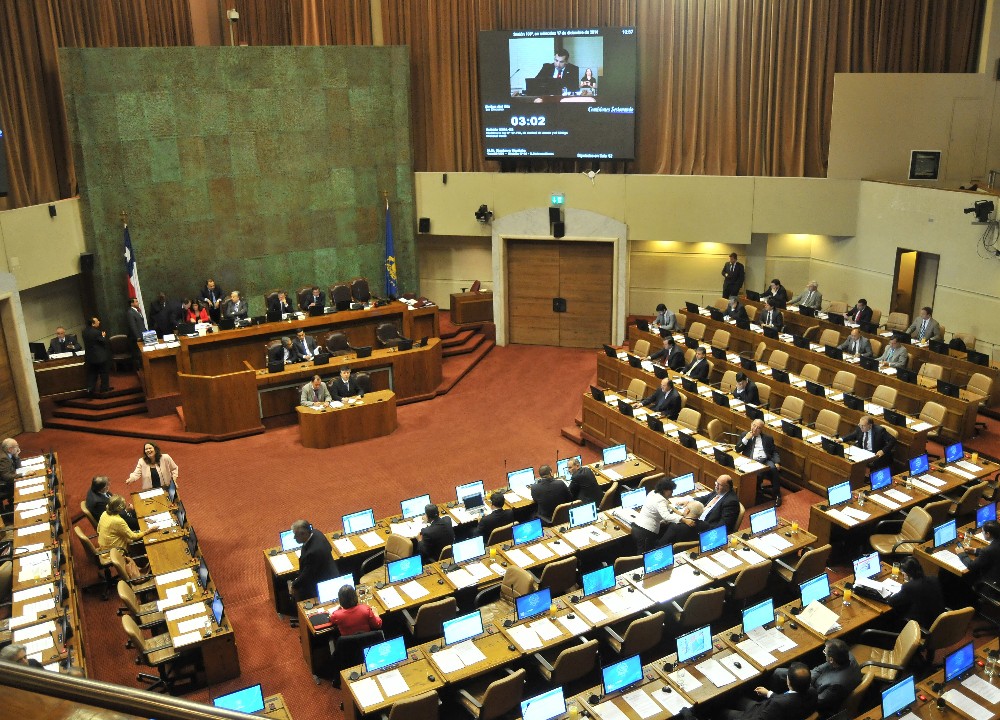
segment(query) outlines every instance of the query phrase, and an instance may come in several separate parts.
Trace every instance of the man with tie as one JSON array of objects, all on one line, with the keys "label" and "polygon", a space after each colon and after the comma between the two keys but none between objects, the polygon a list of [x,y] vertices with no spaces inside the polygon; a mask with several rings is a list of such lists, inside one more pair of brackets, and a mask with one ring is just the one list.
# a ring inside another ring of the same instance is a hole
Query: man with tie
[{"label": "man with tie", "polygon": [[289,301],[288,301],[286,292],[282,291],[279,291],[276,298],[273,298],[268,305],[268,311],[273,314],[279,313],[283,316],[293,313],[294,309]]},{"label": "man with tie", "polygon": [[544,63],[541,69],[536,76],[536,79],[557,79],[562,81],[562,86],[571,92],[576,92],[579,88],[580,75],[578,66],[569,63],[570,54],[568,50],[561,49],[556,52],[552,63]]},{"label": "man with tie", "polygon": [[221,288],[216,285],[214,279],[209,278],[201,292],[200,296],[203,306],[207,309],[212,321],[217,323],[221,316],[222,304],[225,296]]},{"label": "man with tie", "polygon": [[307,407],[317,407],[332,404],[332,397],[326,385],[319,375],[314,375],[311,381],[302,387],[300,394],[300,404]]},{"label": "man with tie", "polygon": [[906,332],[912,338],[919,341],[930,340],[942,340],[943,338],[939,324],[932,316],[932,307],[926,306],[920,309],[918,318],[907,328]]},{"label": "man with tie", "polygon": [[52,338],[49,344],[48,351],[49,355],[68,352],[74,352],[81,349],[75,336],[71,335],[67,336],[65,328],[61,326],[56,328],[56,337]]},{"label": "man with tie", "polygon": [[739,372],[736,376],[736,387],[733,392],[734,398],[743,402],[755,405],[760,405],[758,388],[754,382],[743,372]]},{"label": "man with tie", "polygon": [[233,320],[244,319],[248,316],[248,311],[247,302],[241,298],[238,290],[233,290],[230,294],[229,300],[225,302],[224,311],[225,317],[235,319]]},{"label": "man with tie", "polygon": [[672,336],[663,337],[663,345],[662,349],[645,358],[653,362],[659,362],[673,370],[679,371],[685,366],[684,357],[684,352],[681,348],[677,346]]},{"label": "man with tie", "polygon": [[21,466],[20,455],[21,450],[17,441],[12,438],[5,438],[0,445],[0,503],[7,501],[12,502],[14,495],[14,484],[17,478],[17,470]]},{"label": "man with tie", "polygon": [[774,442],[773,437],[763,432],[764,422],[760,419],[755,419],[751,424],[750,429],[735,446],[735,450],[765,466],[759,473],[757,477],[757,491],[758,497],[764,488],[764,481],[769,479],[771,489],[774,495],[774,505],[780,507],[782,503],[780,488],[780,456]]},{"label": "man with tie", "polygon": [[343,365],[340,369],[340,373],[338,378],[331,382],[330,386],[330,390],[335,399],[342,399],[355,396],[357,395],[363,397],[364,393],[361,390],[356,379],[352,377],[350,366]]},{"label": "man with tie", "polygon": [[858,328],[853,328],[847,339],[837,347],[845,353],[857,356],[872,356],[872,347],[868,338],[862,335]]},{"label": "man with tie", "polygon": [[761,300],[772,300],[773,307],[778,308],[785,307],[788,300],[788,295],[787,290],[781,283],[779,278],[772,279],[768,288],[760,297]]},{"label": "man with tie", "polygon": [[898,369],[907,367],[908,359],[908,354],[906,349],[900,342],[898,338],[894,336],[879,359],[881,367],[889,367]]},{"label": "man with tie", "polygon": [[296,339],[293,344],[293,349],[296,355],[299,360],[308,360],[314,357],[318,352],[318,347],[315,340],[311,337],[307,336],[304,330],[301,329],[296,332]]},{"label": "man with tie", "polygon": [[710,368],[706,356],[706,352],[704,347],[699,346],[695,352],[695,357],[690,364],[683,369],[683,374],[693,379],[704,382],[708,382]]},{"label": "man with tie", "polygon": [[736,295],[729,297],[729,304],[724,314],[725,319],[735,321],[737,325],[749,323],[749,318],[746,309],[739,301]]},{"label": "man with tie", "polygon": [[878,468],[888,465],[891,461],[893,449],[896,441],[890,433],[883,427],[874,423],[873,418],[868,415],[863,415],[859,420],[857,427],[850,433],[842,438],[842,442],[851,444],[874,453],[875,457],[869,462],[869,467]]},{"label": "man with tie", "polygon": [[724,279],[721,293],[722,297],[729,297],[738,296],[745,280],[745,270],[744,265],[737,260],[738,255],[734,252],[729,254],[729,262],[724,265],[721,273]]},{"label": "man with tie", "polygon": [[661,329],[670,331],[674,331],[678,329],[675,314],[663,303],[656,305],[656,316],[652,324]]},{"label": "man with tie", "polygon": [[806,306],[816,310],[821,309],[822,301],[822,295],[818,290],[818,284],[815,280],[811,280],[807,285],[804,291],[789,302],[790,305]]},{"label": "man with tie", "polygon": [[783,317],[781,312],[776,307],[778,302],[773,298],[768,298],[765,302],[765,308],[761,315],[761,324],[766,327],[772,327],[780,332],[783,326]]},{"label": "man with tie", "polygon": [[302,303],[302,309],[307,312],[313,308],[321,309],[325,307],[325,294],[320,290],[318,286],[313,286],[310,295],[306,297]]},{"label": "man with tie", "polygon": [[721,717],[725,720],[803,720],[813,713],[817,703],[816,692],[811,686],[811,674],[808,667],[800,662],[793,662],[787,671],[787,692],[774,692],[762,686],[755,687],[754,691],[758,701],[742,700],[738,709],[729,709],[724,711]]},{"label": "man with tie", "polygon": [[280,338],[280,343],[270,348],[268,352],[268,363],[273,363],[282,362],[285,366],[298,361],[298,356],[294,349],[290,338],[284,336]]},{"label": "man with tie", "polygon": [[[113,389],[109,383],[109,366],[111,361],[110,344],[106,331],[100,327],[100,319],[92,316],[89,326],[83,330],[83,337],[85,348],[86,383],[89,395],[93,395],[98,392],[105,393]],[[100,381],[100,387],[98,391],[98,377]]]},{"label": "man with tie", "polygon": [[679,393],[675,390],[673,382],[670,378],[663,378],[659,388],[645,398],[638,405],[649,408],[654,412],[662,413],[666,417],[671,420],[676,420],[681,408],[681,399]]},{"label": "man with tie", "polygon": [[866,299],[861,298],[853,308],[849,310],[846,316],[851,321],[859,324],[864,323],[870,323],[873,316],[873,311],[868,305]]},{"label": "man with tie", "polygon": [[[733,482],[731,476],[723,474],[716,479],[713,493],[708,493],[696,499],[703,504],[704,508],[700,518],[710,529],[724,524],[730,534],[735,531],[739,512],[739,500],[733,489]],[[678,498],[675,502],[682,505],[686,504],[687,498]]]},{"label": "man with tie", "polygon": [[139,303],[138,298],[132,298],[130,302],[130,306],[127,312],[128,328],[129,328],[128,335],[134,365],[138,369],[141,364],[141,353],[138,343],[142,342],[143,334],[147,328]]}]

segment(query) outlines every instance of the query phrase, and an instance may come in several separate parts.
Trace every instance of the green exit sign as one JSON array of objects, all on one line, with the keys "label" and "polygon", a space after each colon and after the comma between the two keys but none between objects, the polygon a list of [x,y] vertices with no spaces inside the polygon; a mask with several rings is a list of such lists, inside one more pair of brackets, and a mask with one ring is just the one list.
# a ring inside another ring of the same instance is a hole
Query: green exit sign
[{"label": "green exit sign", "polygon": [[551,205],[556,206],[563,205],[565,201],[565,195],[560,193],[556,195],[555,193],[551,195]]}]

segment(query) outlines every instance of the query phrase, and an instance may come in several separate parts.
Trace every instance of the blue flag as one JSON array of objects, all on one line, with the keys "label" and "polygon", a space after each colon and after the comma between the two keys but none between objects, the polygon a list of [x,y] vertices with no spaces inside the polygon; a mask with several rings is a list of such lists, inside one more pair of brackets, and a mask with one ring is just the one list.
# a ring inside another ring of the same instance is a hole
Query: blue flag
[{"label": "blue flag", "polygon": [[391,217],[388,202],[386,202],[385,219],[385,291],[386,297],[396,297],[398,293],[397,273]]}]

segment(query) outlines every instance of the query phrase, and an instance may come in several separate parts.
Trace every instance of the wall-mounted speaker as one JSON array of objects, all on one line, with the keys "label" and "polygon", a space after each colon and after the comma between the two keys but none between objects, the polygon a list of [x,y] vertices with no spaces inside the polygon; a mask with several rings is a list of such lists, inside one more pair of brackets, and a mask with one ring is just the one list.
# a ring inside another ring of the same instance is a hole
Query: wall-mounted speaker
[{"label": "wall-mounted speaker", "polygon": [[560,238],[564,237],[565,231],[565,226],[564,222],[553,222],[552,225],[552,233],[555,238]]},{"label": "wall-mounted speaker", "polygon": [[86,274],[94,272],[95,258],[93,253],[82,253],[80,256],[80,272]]},{"label": "wall-mounted speaker", "polygon": [[430,218],[422,217],[418,219],[418,233],[429,233],[431,228],[431,222]]},{"label": "wall-mounted speaker", "polygon": [[551,205],[548,209],[549,213],[549,220],[550,224],[562,221],[562,213],[561,208],[557,207],[551,207]]}]

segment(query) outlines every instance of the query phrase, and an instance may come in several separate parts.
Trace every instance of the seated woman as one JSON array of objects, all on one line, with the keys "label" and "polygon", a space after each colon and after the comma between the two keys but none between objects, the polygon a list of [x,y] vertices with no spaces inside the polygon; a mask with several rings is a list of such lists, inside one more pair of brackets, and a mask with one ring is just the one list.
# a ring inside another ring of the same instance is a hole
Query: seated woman
[{"label": "seated woman", "polygon": [[680,521],[669,525],[658,541],[660,547],[676,543],[698,541],[700,533],[711,527],[699,518],[704,511],[704,506],[700,501],[690,500],[682,511]]},{"label": "seated woman", "polygon": [[338,630],[341,636],[350,635],[377,630],[382,627],[382,619],[366,604],[359,604],[357,592],[353,586],[345,584],[338,590],[338,598],[340,607],[331,614],[330,619]]},{"label": "seated woman", "polygon": [[112,495],[108,501],[98,523],[98,544],[101,551],[117,548],[127,553],[131,544],[140,540],[153,530],[139,531],[134,531],[129,527],[125,518],[126,504],[123,498],[119,495]]},{"label": "seated woman", "polygon": [[185,321],[189,323],[206,323],[210,321],[210,317],[208,311],[202,307],[200,302],[194,299],[191,303],[186,313]]}]

